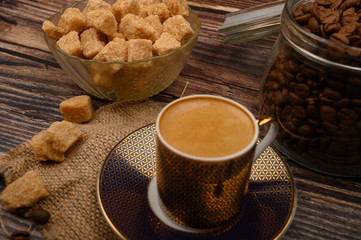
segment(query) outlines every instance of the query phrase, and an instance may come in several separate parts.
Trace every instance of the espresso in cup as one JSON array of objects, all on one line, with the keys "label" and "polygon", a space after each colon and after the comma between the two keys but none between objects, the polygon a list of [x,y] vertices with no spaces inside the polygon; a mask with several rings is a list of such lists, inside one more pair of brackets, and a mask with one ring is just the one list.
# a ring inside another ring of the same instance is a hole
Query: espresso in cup
[{"label": "espresso in cup", "polygon": [[165,141],[174,148],[184,153],[194,156],[208,158],[215,158],[227,156],[238,152],[250,144],[254,136],[255,128],[252,120],[249,115],[244,110],[233,104],[220,99],[215,98],[207,99],[199,97],[200,98],[193,98],[182,101],[178,104],[176,104],[164,111],[162,117],[159,122],[159,129]]},{"label": "espresso in cup", "polygon": [[[259,132],[257,121],[250,111],[238,103],[223,97],[208,95],[194,95],[179,99],[167,105],[159,114],[156,123],[156,177],[151,181],[148,193],[151,207],[156,214],[155,208],[159,209],[174,223],[187,229],[205,231],[211,231],[228,228],[234,224],[242,214],[253,162],[273,140],[279,128],[271,127],[261,144],[256,146]],[[155,207],[154,198],[160,203]],[[151,194],[155,190],[158,194]]]}]

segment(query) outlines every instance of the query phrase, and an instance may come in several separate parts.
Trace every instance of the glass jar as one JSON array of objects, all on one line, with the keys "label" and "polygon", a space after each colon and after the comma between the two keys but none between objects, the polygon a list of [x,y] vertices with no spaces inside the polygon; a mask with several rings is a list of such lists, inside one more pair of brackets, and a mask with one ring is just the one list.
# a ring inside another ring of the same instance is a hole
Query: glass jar
[{"label": "glass jar", "polygon": [[281,16],[280,34],[272,49],[272,53],[267,64],[264,78],[262,82],[261,105],[261,115],[269,114],[278,120],[280,127],[280,133],[277,138],[275,145],[281,152],[294,161],[309,168],[328,174],[340,176],[361,176],[361,61],[360,48],[348,46],[329,40],[308,31],[294,20],[292,13],[298,6],[308,2],[297,0],[287,0]]}]

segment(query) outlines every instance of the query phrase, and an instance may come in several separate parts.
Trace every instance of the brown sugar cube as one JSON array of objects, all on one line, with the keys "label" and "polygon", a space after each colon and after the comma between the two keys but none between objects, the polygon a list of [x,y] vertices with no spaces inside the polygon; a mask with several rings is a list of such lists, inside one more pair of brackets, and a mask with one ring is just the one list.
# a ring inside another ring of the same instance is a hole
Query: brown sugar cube
[{"label": "brown sugar cube", "polygon": [[111,5],[108,3],[102,0],[89,0],[86,6],[83,11],[84,15],[85,14],[88,12],[95,10],[103,9],[106,10],[111,11]]},{"label": "brown sugar cube", "polygon": [[42,25],[42,30],[51,38],[55,40],[58,40],[63,34],[59,31],[58,27],[56,27],[53,23],[49,21],[44,21]]},{"label": "brown sugar cube", "polygon": [[160,38],[156,40],[156,41],[153,45],[153,51],[154,55],[161,55],[166,54],[176,49],[181,46],[181,43],[178,41],[176,39],[173,35],[169,35],[171,34],[165,32],[161,34]]},{"label": "brown sugar cube", "polygon": [[139,11],[139,5],[137,1],[138,0],[117,0],[112,7],[112,11],[115,17],[118,22],[121,22],[121,20],[126,14],[131,13],[137,15]]},{"label": "brown sugar cube", "polygon": [[111,36],[109,36],[107,37],[108,41],[112,41],[116,38],[125,39],[124,35],[122,33],[116,32]]},{"label": "brown sugar cube", "polygon": [[35,157],[37,160],[42,161],[51,160],[59,162],[64,161],[65,157],[64,158],[64,153],[56,151],[56,150],[52,148],[51,143],[47,141],[46,132],[44,131],[37,134],[32,138],[31,143]]},{"label": "brown sugar cube", "polygon": [[124,17],[123,17],[121,22],[119,25],[119,32],[122,32],[125,37],[127,40],[134,39],[148,39],[152,41],[153,43],[156,39],[156,32],[154,28],[143,18],[140,17],[133,14],[128,14]]},{"label": "brown sugar cube", "polygon": [[161,22],[163,22],[167,19],[169,18],[169,11],[167,7],[168,6],[163,3],[158,3],[160,4],[153,4],[148,6],[147,9],[148,16],[153,15],[157,15],[159,18]]},{"label": "brown sugar cube", "polygon": [[148,15],[147,6],[154,4],[162,3],[159,1],[161,0],[138,0],[139,8],[138,12],[138,16],[142,17],[143,18],[147,17]]},{"label": "brown sugar cube", "polygon": [[126,61],[128,45],[125,39],[119,38],[114,38],[112,42],[111,40],[94,58],[94,60],[103,61]]},{"label": "brown sugar cube", "polygon": [[72,123],[67,121],[64,121],[60,122],[54,122],[46,131],[46,137],[48,142],[51,143],[51,147],[57,151],[60,152],[65,152],[79,140],[82,134],[80,129],[79,129]]},{"label": "brown sugar cube", "polygon": [[148,16],[144,19],[155,29],[156,33],[156,38],[158,39],[161,34],[163,30],[163,26],[157,15],[151,15],[149,16]]},{"label": "brown sugar cube", "polygon": [[130,39],[128,45],[128,61],[130,62],[134,61],[148,58],[152,57],[152,41],[145,39]]},{"label": "brown sugar cube", "polygon": [[63,33],[64,35],[72,31],[77,31],[75,32],[80,33],[85,27],[85,17],[83,13],[77,8],[69,8],[65,10],[65,11],[61,16],[60,21],[59,19],[58,25],[59,31]]},{"label": "brown sugar cube", "polygon": [[113,14],[110,10],[100,9],[86,12],[85,16],[86,18],[86,23],[88,27],[92,27],[95,28],[103,33],[108,36],[112,36],[117,30],[117,22]]},{"label": "brown sugar cube", "polygon": [[[94,72],[93,77],[92,75],[94,84],[106,90],[111,90],[113,86],[114,80],[114,73],[109,72],[105,71],[100,71],[102,72]],[[111,70],[116,69],[116,67],[112,67]]]},{"label": "brown sugar cube", "polygon": [[159,0],[140,0],[138,1],[140,6],[140,7],[149,6],[149,5],[161,3],[161,1]]},{"label": "brown sugar cube", "polygon": [[91,98],[87,95],[82,95],[80,96],[76,96],[66,100],[62,101],[59,106],[61,114],[63,114],[65,120],[70,122],[77,123],[81,123],[89,121],[92,117],[93,110],[92,105]]},{"label": "brown sugar cube", "polygon": [[89,28],[81,33],[80,37],[80,41],[82,49],[83,55],[88,58],[91,59],[101,51],[106,44],[106,40],[105,36],[94,28]]},{"label": "brown sugar cube", "polygon": [[61,49],[65,52],[72,55],[80,57],[82,56],[82,50],[80,41],[78,33],[76,31],[72,31],[67,34],[63,36],[56,42],[56,46]]},{"label": "brown sugar cube", "polygon": [[39,200],[43,198],[48,196],[49,194],[44,185],[41,179],[39,174],[33,171],[29,171],[23,176],[11,183],[2,191],[1,198],[2,203],[9,209],[13,210],[24,207],[30,207],[34,204]]},{"label": "brown sugar cube", "polygon": [[184,17],[188,17],[189,16],[189,12],[188,5],[186,0],[163,0],[163,3],[167,6],[169,10],[170,16],[181,15]]},{"label": "brown sugar cube", "polygon": [[177,40],[181,42],[182,45],[186,43],[194,34],[194,32],[189,23],[184,17],[180,15],[176,15],[167,19],[163,24],[163,32],[166,32],[174,36]]}]

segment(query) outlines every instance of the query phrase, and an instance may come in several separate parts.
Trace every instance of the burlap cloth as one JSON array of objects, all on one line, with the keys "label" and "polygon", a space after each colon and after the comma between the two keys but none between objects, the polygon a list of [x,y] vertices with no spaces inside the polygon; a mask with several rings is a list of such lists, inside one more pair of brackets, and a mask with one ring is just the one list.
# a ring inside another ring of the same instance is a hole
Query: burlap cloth
[{"label": "burlap cloth", "polygon": [[41,229],[45,239],[62,239],[66,240],[75,239],[117,239],[100,212],[96,196],[96,183],[98,172],[107,155],[118,141],[133,131],[147,124],[154,122],[158,113],[165,103],[150,101],[123,104],[115,103],[102,107],[96,111],[91,121],[85,124],[77,124],[83,134],[82,140],[67,151],[65,161],[60,163],[52,162],[40,162],[35,159],[29,141],[27,141],[0,158],[0,172],[4,177],[7,184],[22,176],[29,170],[33,170],[39,173],[50,195],[39,201],[36,205],[48,210],[51,214],[51,220]]}]

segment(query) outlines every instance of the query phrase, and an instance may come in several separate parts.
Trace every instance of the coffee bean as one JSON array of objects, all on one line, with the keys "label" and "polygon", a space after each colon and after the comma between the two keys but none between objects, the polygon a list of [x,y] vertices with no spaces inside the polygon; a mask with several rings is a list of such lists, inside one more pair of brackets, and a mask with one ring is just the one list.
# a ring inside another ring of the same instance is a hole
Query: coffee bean
[{"label": "coffee bean", "polygon": [[315,2],[309,2],[307,3],[302,5],[302,12],[305,13],[310,13],[311,9],[315,7],[316,9],[317,5]]},{"label": "coffee bean", "polygon": [[323,96],[327,97],[331,99],[337,100],[341,99],[342,96],[341,95],[339,92],[334,90],[330,88],[325,88],[322,93],[323,95]]},{"label": "coffee bean", "polygon": [[308,106],[307,104],[306,111],[307,115],[311,118],[316,119],[318,119],[319,116],[318,111],[315,105],[313,105],[309,104]]},{"label": "coffee bean", "polygon": [[277,90],[279,91],[274,91],[272,95],[272,100],[274,104],[279,105],[283,102],[283,96],[281,92],[282,91]]},{"label": "coffee bean", "polygon": [[294,18],[294,20],[300,24],[301,25],[307,24],[308,21],[311,16],[311,14],[309,13],[302,15]]},{"label": "coffee bean", "polygon": [[303,10],[299,9],[294,11],[293,10],[292,14],[294,18],[299,17],[304,15],[304,14]]},{"label": "coffee bean", "polygon": [[274,81],[270,81],[267,83],[267,87],[271,90],[275,90],[279,89],[280,85],[278,82]]},{"label": "coffee bean", "polygon": [[324,26],[324,32],[327,34],[325,38],[328,38],[328,35],[332,35],[330,34],[340,31],[341,27],[341,24],[339,23],[328,23],[330,24],[325,24],[320,26]]},{"label": "coffee bean", "polygon": [[350,43],[348,38],[343,34],[339,33],[333,33],[332,35],[331,33],[330,40],[337,42],[341,44],[349,45],[349,43]]},{"label": "coffee bean", "polygon": [[338,120],[342,123],[347,123],[351,124],[355,122],[359,119],[358,114],[354,111],[348,108],[342,108],[337,114]]},{"label": "coffee bean", "polygon": [[352,99],[351,102],[352,105],[356,106],[360,106],[361,108],[361,99]]},{"label": "coffee bean", "polygon": [[330,122],[335,122],[336,118],[337,112],[334,108],[328,105],[322,105],[320,108],[320,118],[325,121]]},{"label": "coffee bean", "polygon": [[304,100],[303,100],[298,96],[294,93],[292,92],[290,92],[288,96],[289,101],[293,104],[296,105],[302,105],[304,104]]},{"label": "coffee bean", "polygon": [[41,208],[38,208],[34,209],[30,212],[29,217],[31,219],[37,224],[45,224],[49,221],[50,217],[50,213],[48,211]]},{"label": "coffee bean", "polygon": [[299,127],[297,132],[298,134],[299,135],[303,137],[314,137],[315,132],[314,128],[309,125],[305,124]]},{"label": "coffee bean", "polygon": [[17,231],[13,233],[12,233],[10,237],[11,240],[30,240],[30,236],[31,237],[29,232],[27,231]]},{"label": "coffee bean", "polygon": [[320,27],[318,21],[317,22],[316,18],[312,17],[308,20],[308,24],[307,25],[311,32],[317,34],[319,33],[320,29]]},{"label": "coffee bean", "polygon": [[359,0],[345,0],[344,3],[343,3],[346,8],[349,8],[357,4],[358,2],[359,4]]},{"label": "coffee bean", "polygon": [[332,4],[333,2],[333,0],[315,0],[315,2],[319,5],[328,6]]},{"label": "coffee bean", "polygon": [[307,121],[307,123],[311,126],[315,128],[317,128],[321,126],[321,122],[317,120],[310,118],[308,118]]},{"label": "coffee bean", "polygon": [[319,98],[321,103],[328,105],[330,105],[334,104],[335,100],[325,97],[320,96],[322,97]]},{"label": "coffee bean", "polygon": [[309,86],[306,84],[297,83],[294,90],[295,94],[301,98],[305,98],[309,96],[310,90]]},{"label": "coffee bean", "polygon": [[331,123],[327,121],[323,121],[321,125],[323,126],[321,127],[327,131],[327,132],[332,133],[336,132],[339,128],[338,125]]},{"label": "coffee bean", "polygon": [[345,107],[349,105],[350,101],[348,98],[343,98],[341,99],[333,104],[333,106],[337,109],[341,109],[339,108]]}]

